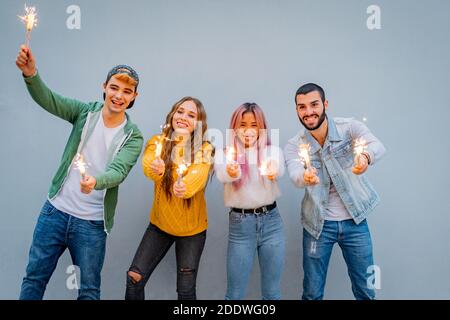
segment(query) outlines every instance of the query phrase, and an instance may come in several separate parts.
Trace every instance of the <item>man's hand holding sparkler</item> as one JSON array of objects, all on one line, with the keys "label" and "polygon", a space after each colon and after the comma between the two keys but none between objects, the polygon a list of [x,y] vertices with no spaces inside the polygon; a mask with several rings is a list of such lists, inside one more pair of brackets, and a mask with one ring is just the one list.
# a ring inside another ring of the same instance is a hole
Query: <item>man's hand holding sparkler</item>
[{"label": "man's hand holding sparkler", "polygon": [[92,176],[85,174],[84,177],[84,179],[80,180],[81,192],[87,194],[91,193],[94,188],[96,184],[96,178]]},{"label": "man's hand holding sparkler", "polygon": [[16,59],[16,64],[19,69],[20,69],[25,77],[29,77],[33,76],[36,72],[36,67],[35,60],[30,48],[28,48],[24,45],[22,45]]},{"label": "man's hand holding sparkler", "polygon": [[299,147],[299,153],[300,161],[303,165],[305,170],[303,177],[305,184],[309,186],[315,185],[320,183],[320,180],[317,174],[317,169],[311,165],[309,150],[310,152],[310,145],[308,144],[301,144]]},{"label": "man's hand holding sparkler", "polygon": [[367,153],[365,152],[358,155],[358,161],[356,161],[352,169],[352,172],[357,175],[363,174],[366,170],[367,171],[369,164],[369,157]]},{"label": "man's hand holding sparkler", "polygon": [[303,177],[305,184],[310,186],[315,185],[320,183],[320,180],[317,174],[317,169],[311,166],[305,170]]},{"label": "man's hand holding sparkler", "polygon": [[366,150],[367,144],[366,140],[365,139],[360,137],[361,138],[357,138],[354,142],[354,155],[355,153],[354,161],[354,165],[352,169],[352,172],[357,175],[363,174],[367,169],[370,162],[370,157]]}]

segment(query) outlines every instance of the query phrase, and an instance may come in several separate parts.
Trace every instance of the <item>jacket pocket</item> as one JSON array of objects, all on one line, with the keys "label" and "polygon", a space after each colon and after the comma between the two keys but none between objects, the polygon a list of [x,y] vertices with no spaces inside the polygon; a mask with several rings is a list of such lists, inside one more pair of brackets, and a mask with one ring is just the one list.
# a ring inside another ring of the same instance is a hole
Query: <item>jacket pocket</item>
[{"label": "jacket pocket", "polygon": [[320,169],[322,165],[320,160],[311,160],[311,166],[318,170],[319,172],[319,168]]},{"label": "jacket pocket", "polygon": [[331,152],[333,156],[337,161],[342,168],[349,168],[353,166],[353,158],[354,158],[353,154],[352,141],[348,140],[344,142],[335,147],[333,147]]}]

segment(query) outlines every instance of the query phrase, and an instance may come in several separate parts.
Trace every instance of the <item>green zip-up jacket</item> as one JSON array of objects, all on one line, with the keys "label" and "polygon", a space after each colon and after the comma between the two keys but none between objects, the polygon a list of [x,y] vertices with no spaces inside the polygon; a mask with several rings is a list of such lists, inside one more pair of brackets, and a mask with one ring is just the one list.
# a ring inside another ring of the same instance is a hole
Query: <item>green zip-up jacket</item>
[{"label": "green zip-up jacket", "polygon": [[[103,102],[94,102],[86,103],[64,97],[51,91],[41,79],[38,73],[33,76],[24,78],[28,90],[35,102],[50,113],[71,123],[73,127],[62,157],[60,165],[52,181],[48,195],[49,199],[54,199],[61,189],[72,166],[76,155],[83,147],[93,130],[101,113],[103,106]],[[143,147],[143,137],[137,126],[131,122],[129,117],[126,113],[127,122],[123,129],[114,137],[108,152],[108,160],[106,169],[104,173],[96,177],[96,190],[104,190],[104,231],[109,234],[113,226],[118,196],[118,186],[126,177],[137,161]]]}]

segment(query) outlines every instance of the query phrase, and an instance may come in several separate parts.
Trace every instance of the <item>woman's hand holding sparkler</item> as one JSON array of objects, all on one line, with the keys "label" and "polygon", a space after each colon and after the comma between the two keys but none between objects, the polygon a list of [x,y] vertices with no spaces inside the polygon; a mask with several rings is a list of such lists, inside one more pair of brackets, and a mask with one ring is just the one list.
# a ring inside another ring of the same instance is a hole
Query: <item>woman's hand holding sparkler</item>
[{"label": "woman's hand holding sparkler", "polygon": [[183,198],[183,197],[186,192],[186,185],[183,181],[179,179],[178,181],[174,183],[173,188],[174,195],[179,198]]},{"label": "woman's hand holding sparkler", "polygon": [[278,175],[278,163],[276,160],[270,159],[262,162],[260,167],[259,168],[260,173],[262,176],[266,176],[270,181],[275,181]]},{"label": "woman's hand holding sparkler", "polygon": [[155,174],[160,175],[160,176],[164,174],[165,170],[165,165],[164,161],[160,158],[157,158],[150,163],[150,168]]},{"label": "woman's hand holding sparkler", "polygon": [[268,172],[267,177],[270,181],[274,181],[277,179],[278,175],[278,163],[277,163],[274,161],[269,161],[267,168]]},{"label": "woman's hand holding sparkler", "polygon": [[231,178],[237,178],[239,175],[239,165],[236,163],[230,163],[226,165],[226,170],[228,174]]}]

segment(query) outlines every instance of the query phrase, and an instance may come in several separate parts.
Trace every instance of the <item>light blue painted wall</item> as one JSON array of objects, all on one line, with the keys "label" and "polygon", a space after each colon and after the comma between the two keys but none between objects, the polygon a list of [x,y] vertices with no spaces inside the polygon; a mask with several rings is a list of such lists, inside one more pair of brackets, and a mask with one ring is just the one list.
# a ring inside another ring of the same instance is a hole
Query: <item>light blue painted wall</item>
[{"label": "light blue painted wall", "polygon": [[[255,101],[264,108],[271,128],[280,129],[280,141],[282,145],[301,128],[294,110],[293,96],[299,85],[306,82],[317,82],[325,88],[330,102],[329,112],[333,116],[367,118],[367,124],[389,150],[384,159],[367,173],[381,196],[383,201],[369,219],[374,245],[375,262],[381,267],[381,289],[377,291],[378,299],[448,299],[450,295],[450,257],[448,250],[450,235],[449,176],[446,163],[450,157],[447,122],[450,113],[448,104],[450,1],[376,1],[356,0],[340,1],[212,0],[166,1],[60,1],[36,0],[31,3],[38,8],[39,26],[33,31],[31,44],[42,77],[52,89],[64,95],[88,101],[101,99],[101,86],[109,69],[114,65],[124,63],[134,66],[141,76],[140,95],[130,115],[141,129],[146,139],[157,132],[171,105],[183,95],[199,96],[207,109],[209,127],[224,130],[235,107],[246,101]],[[2,172],[0,181],[1,213],[0,234],[0,299],[14,299],[18,297],[34,226],[69,133],[71,126],[40,109],[30,98],[14,62],[19,46],[24,40],[24,28],[16,16],[24,11],[22,1],[2,0],[0,4],[0,133],[2,144],[0,162]],[[107,299],[122,299],[125,291],[125,274],[147,224],[153,189],[138,164],[121,187],[115,227],[108,241],[102,280],[102,298]],[[210,226],[198,278],[198,299],[223,299],[226,283],[227,210],[223,206],[222,187],[215,179],[206,189]],[[282,289],[283,299],[299,299],[301,292],[301,233],[299,207],[303,192],[293,187],[285,175],[279,182],[283,195],[278,202],[286,226],[287,254]],[[147,299],[175,299],[175,258],[173,248],[157,268],[146,289]],[[340,250],[336,246],[330,264],[325,299],[352,299],[350,284]],[[71,264],[67,251],[63,256],[49,284],[45,297],[49,299],[74,299],[77,293],[66,288],[66,267]],[[381,9],[381,30],[370,31],[366,26],[367,6],[377,4]],[[66,7],[76,3],[81,9],[81,30],[68,30]],[[259,271],[256,263],[248,288],[248,299],[260,298]]]}]

